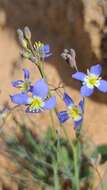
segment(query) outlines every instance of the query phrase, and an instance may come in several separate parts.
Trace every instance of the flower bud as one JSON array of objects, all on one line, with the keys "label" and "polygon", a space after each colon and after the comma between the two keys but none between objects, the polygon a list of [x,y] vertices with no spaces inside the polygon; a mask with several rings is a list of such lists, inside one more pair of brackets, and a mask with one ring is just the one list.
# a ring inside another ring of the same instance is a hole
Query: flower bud
[{"label": "flower bud", "polygon": [[25,58],[29,59],[31,55],[30,54],[30,53],[24,50],[21,51],[21,56]]},{"label": "flower bud", "polygon": [[23,48],[27,49],[27,42],[24,38],[24,36],[22,30],[18,29],[17,32],[20,44]]},{"label": "flower bud", "polygon": [[71,50],[64,49],[64,51],[65,52],[61,53],[61,57],[73,68],[74,67],[77,71],[76,59],[75,61],[76,54],[74,50],[75,49],[69,49]]},{"label": "flower bud", "polygon": [[24,38],[24,37],[23,33],[21,29],[17,29],[17,33],[19,38]]},{"label": "flower bud", "polygon": [[26,39],[29,40],[31,39],[31,32],[29,28],[30,27],[25,26],[27,27],[24,27],[24,34]]}]

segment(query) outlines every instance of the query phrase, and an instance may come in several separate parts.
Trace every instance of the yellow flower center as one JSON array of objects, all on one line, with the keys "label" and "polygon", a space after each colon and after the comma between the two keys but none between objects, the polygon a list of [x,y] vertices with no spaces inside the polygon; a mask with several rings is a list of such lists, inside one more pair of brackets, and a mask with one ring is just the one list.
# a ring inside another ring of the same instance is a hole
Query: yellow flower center
[{"label": "yellow flower center", "polygon": [[40,42],[35,42],[36,49],[37,48],[41,48],[45,45],[39,41]]},{"label": "yellow flower center", "polygon": [[20,88],[22,91],[26,91],[29,90],[30,83],[26,82],[24,82],[20,87]]},{"label": "yellow flower center", "polygon": [[36,58],[37,56],[39,60],[42,55],[43,57],[43,53],[42,49],[44,46],[44,44],[39,41],[40,42],[35,42],[34,45],[34,47],[36,51],[35,54],[36,52]]},{"label": "yellow flower center", "polygon": [[43,108],[44,104],[44,103],[40,97],[36,97],[36,96],[32,98],[31,97],[29,109],[31,111],[37,110],[41,110]]},{"label": "yellow flower center", "polygon": [[19,85],[18,87],[19,87],[21,91],[25,91],[29,90],[30,82],[31,81],[25,81],[24,83]]},{"label": "yellow flower center", "polygon": [[72,118],[74,120],[79,120],[81,118],[82,114],[82,113],[81,109],[77,106],[73,105],[75,106],[68,107],[68,113]]},{"label": "yellow flower center", "polygon": [[90,73],[91,72],[87,71],[88,75],[86,77],[84,81],[84,85],[85,83],[89,88],[98,87],[99,86],[101,77],[98,76]]}]

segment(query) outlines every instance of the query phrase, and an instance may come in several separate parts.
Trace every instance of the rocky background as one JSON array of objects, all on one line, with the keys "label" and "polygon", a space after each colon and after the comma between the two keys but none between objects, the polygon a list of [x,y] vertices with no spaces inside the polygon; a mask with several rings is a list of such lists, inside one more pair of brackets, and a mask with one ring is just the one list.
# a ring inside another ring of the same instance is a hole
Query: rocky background
[{"label": "rocky background", "polygon": [[[59,1],[47,0],[0,0],[0,87],[1,93],[0,95],[1,99],[0,103],[3,104],[3,103],[8,104],[12,106],[8,96],[16,91],[11,87],[11,80],[20,78],[22,77],[22,73],[21,69],[26,66],[26,67],[31,69],[32,80],[36,80],[39,75],[31,64],[27,61],[23,64],[20,59],[19,52],[19,45],[17,39],[16,32],[17,28],[22,28],[27,25],[29,26],[32,32],[32,36],[33,40],[42,40],[42,41],[50,44],[53,54],[52,58],[48,59],[48,63],[46,65],[46,70],[48,77],[50,81],[57,85],[59,81],[63,81],[63,82],[67,87],[68,92],[72,95],[75,100],[78,101],[79,95],[79,89],[80,87],[78,81],[71,80],[71,75],[72,71],[70,67],[61,59],[60,54],[64,48],[74,48],[76,52],[77,56],[76,55],[77,64],[80,70],[85,71],[91,65],[98,63],[102,64],[103,70],[103,77],[107,80],[107,1],[105,0],[57,0]],[[86,111],[84,124],[87,131],[90,135],[96,144],[103,143],[107,143],[107,95],[102,94],[98,92],[86,100]],[[43,115],[41,120],[45,120],[47,126],[47,116]],[[70,131],[70,123],[67,123]],[[1,160],[2,163],[2,157]]]}]

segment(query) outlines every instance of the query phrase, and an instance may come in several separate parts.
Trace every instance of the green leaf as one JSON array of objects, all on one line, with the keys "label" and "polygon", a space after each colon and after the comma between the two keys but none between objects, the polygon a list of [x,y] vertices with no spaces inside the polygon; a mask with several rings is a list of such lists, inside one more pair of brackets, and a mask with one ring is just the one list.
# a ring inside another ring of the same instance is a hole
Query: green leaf
[{"label": "green leaf", "polygon": [[103,162],[107,161],[107,144],[103,145],[101,145],[97,147],[97,151],[100,155],[101,153],[102,160],[101,158],[101,163],[105,163]]}]

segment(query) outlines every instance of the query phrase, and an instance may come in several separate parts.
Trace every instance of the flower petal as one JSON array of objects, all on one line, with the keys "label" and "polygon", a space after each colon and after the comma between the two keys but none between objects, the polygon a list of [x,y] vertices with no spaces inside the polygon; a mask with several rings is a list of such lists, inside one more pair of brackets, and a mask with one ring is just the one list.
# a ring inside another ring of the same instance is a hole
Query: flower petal
[{"label": "flower petal", "polygon": [[101,91],[106,93],[107,91],[107,81],[105,80],[100,80],[100,83],[98,87],[97,88]]},{"label": "flower petal", "polygon": [[82,81],[84,81],[84,79],[86,76],[87,75],[82,72],[77,72],[73,74],[72,77],[72,78]]},{"label": "flower petal", "polygon": [[38,80],[35,84],[32,90],[33,96],[36,96],[34,95],[41,97],[43,100],[48,94],[48,86],[44,80],[42,79],[40,80]]},{"label": "flower petal", "polygon": [[47,44],[43,46],[43,52],[47,54],[48,53],[50,52],[50,46]]},{"label": "flower petal", "polygon": [[67,107],[68,106],[75,104],[74,103],[71,97],[66,93],[64,93],[63,99]]},{"label": "flower petal", "polygon": [[44,109],[50,110],[54,108],[55,108],[56,104],[56,97],[54,96],[50,98],[46,101],[45,102]]},{"label": "flower petal", "polygon": [[74,129],[78,128],[82,123],[83,122],[83,118],[79,119],[81,120],[75,121],[74,122]]},{"label": "flower petal", "polygon": [[17,88],[21,86],[24,82],[23,80],[15,80],[13,81],[12,82],[12,86]]},{"label": "flower petal", "polygon": [[10,96],[12,102],[19,105],[29,104],[29,96],[28,95],[24,93],[19,93],[21,94],[16,94],[12,96]]},{"label": "flower petal", "polygon": [[69,115],[68,115],[67,111],[62,111],[57,114],[60,122],[63,123],[67,120],[69,119]]},{"label": "flower petal", "polygon": [[83,87],[82,85],[80,92],[82,97],[83,96],[89,96],[93,93],[94,89],[95,88],[88,88],[85,84]]},{"label": "flower petal", "polygon": [[29,70],[27,69],[23,69],[24,75],[24,79],[29,79]]},{"label": "flower petal", "polygon": [[80,107],[83,113],[84,110],[84,99],[82,98],[79,103],[79,107]]},{"label": "flower petal", "polygon": [[101,74],[102,70],[102,68],[100,64],[98,64],[96,65],[91,67],[90,69],[90,73],[94,74],[98,76]]}]

